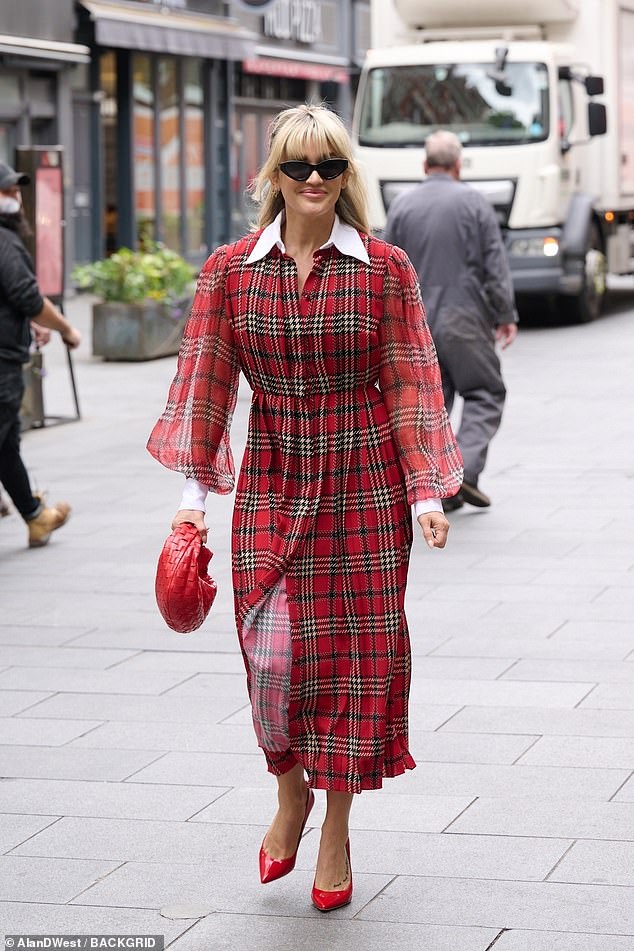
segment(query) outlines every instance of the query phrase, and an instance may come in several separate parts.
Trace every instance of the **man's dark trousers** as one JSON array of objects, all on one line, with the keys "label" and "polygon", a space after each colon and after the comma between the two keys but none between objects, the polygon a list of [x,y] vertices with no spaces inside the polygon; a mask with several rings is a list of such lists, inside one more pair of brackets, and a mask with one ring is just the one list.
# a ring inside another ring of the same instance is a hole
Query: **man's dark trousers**
[{"label": "man's dark trousers", "polygon": [[0,480],[21,516],[28,519],[39,509],[39,503],[32,493],[29,478],[20,455],[20,424],[19,415],[24,386],[21,364],[0,361]]},{"label": "man's dark trousers", "polygon": [[456,436],[464,460],[464,478],[467,483],[477,485],[479,476],[485,465],[489,444],[501,423],[506,394],[506,390],[502,379],[500,362],[495,349],[493,330],[489,327],[473,328],[473,318],[465,320],[465,315],[457,315],[460,319],[452,319],[449,313],[439,315],[433,334],[442,376],[444,397],[447,411],[451,412],[456,394],[462,396],[464,402],[460,424]]}]

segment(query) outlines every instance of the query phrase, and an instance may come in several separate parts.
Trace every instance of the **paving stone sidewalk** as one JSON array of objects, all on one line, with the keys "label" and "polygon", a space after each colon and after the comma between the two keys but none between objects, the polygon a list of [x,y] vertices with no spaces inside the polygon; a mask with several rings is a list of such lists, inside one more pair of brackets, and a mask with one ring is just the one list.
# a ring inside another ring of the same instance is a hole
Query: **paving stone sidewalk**
[{"label": "paving stone sidewalk", "polygon": [[[293,875],[265,888],[258,883],[258,847],[275,808],[275,786],[255,745],[234,628],[229,560],[231,497],[214,497],[209,507],[210,542],[220,594],[204,629],[184,638],[167,630],[154,607],[153,580],[156,559],[180,495],[181,477],[160,468],[143,449],[148,432],[164,401],[175,361],[113,365],[91,358],[88,340],[75,359],[84,419],[25,434],[24,456],[39,487],[73,503],[73,519],[43,550],[27,551],[24,526],[15,515],[0,521],[0,914],[5,934],[161,934],[176,951],[299,951],[369,951],[388,947],[397,951],[632,951],[634,944],[634,389],[634,292],[614,292],[606,316],[588,327],[526,328],[504,358],[509,406],[481,485],[495,499],[491,510],[464,509],[453,514],[449,549],[441,553],[414,546],[408,598],[414,662],[410,733],[417,769],[354,801],[351,842],[356,891],[351,906],[324,917],[309,902],[324,801],[320,792]],[[71,407],[63,350],[56,341],[46,353],[47,412],[65,416]],[[233,445],[240,462],[250,395],[244,388],[237,405]],[[67,304],[68,315],[89,333],[89,300],[80,297]]]}]

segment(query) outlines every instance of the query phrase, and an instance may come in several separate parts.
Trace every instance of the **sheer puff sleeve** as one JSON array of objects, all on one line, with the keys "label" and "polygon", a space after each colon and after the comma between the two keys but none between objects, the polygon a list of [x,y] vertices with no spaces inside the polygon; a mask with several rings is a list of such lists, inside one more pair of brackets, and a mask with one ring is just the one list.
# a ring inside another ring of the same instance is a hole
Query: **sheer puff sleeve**
[{"label": "sheer puff sleeve", "polygon": [[384,315],[379,328],[381,351],[379,381],[405,478],[409,504],[429,498],[445,498],[454,495],[460,488],[463,476],[461,456],[445,409],[440,371],[435,349],[425,317],[417,276],[406,254],[400,248],[392,247],[388,256],[384,296]]},{"label": "sheer puff sleeve", "polygon": [[166,408],[152,430],[147,446],[149,452],[162,464],[204,484],[213,492],[226,494],[232,491],[235,481],[235,469],[229,441],[230,426],[236,402],[239,376],[239,362],[225,296],[227,248],[223,246],[217,249],[206,262],[199,276],[191,313],[185,329],[178,359],[176,374],[170,387]]}]

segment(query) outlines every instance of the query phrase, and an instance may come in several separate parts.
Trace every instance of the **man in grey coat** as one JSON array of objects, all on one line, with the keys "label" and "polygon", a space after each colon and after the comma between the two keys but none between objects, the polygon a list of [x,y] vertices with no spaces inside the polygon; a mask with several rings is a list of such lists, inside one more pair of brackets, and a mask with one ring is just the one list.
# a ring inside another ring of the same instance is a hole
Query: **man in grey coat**
[{"label": "man in grey coat", "polygon": [[438,354],[447,409],[451,411],[456,392],[465,400],[457,438],[464,460],[464,481],[458,495],[443,502],[446,510],[458,508],[466,502],[479,507],[489,507],[491,500],[478,486],[479,476],[484,468],[489,444],[500,425],[506,393],[496,348],[496,340],[505,348],[516,338],[518,320],[508,262],[495,212],[489,202],[477,191],[460,180],[462,146],[457,136],[447,131],[437,131],[426,139],[424,169],[427,177],[421,184],[400,194],[390,205],[384,239],[404,249],[410,258],[421,282],[428,321]]}]

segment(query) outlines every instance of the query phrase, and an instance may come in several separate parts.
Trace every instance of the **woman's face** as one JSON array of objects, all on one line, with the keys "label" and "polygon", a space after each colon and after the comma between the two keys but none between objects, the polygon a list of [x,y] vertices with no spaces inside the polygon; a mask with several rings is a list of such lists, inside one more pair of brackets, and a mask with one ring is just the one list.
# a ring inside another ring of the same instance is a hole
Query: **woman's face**
[{"label": "woman's face", "polygon": [[[349,176],[349,170],[344,171],[342,175],[332,180],[323,180],[315,169],[306,181],[295,181],[278,169],[272,181],[274,187],[279,188],[284,200],[286,212],[312,218],[334,215],[334,210],[342,189],[346,186]],[[309,146],[301,157],[292,157],[315,165],[327,159],[341,157],[333,154],[321,154],[317,147]]]}]

